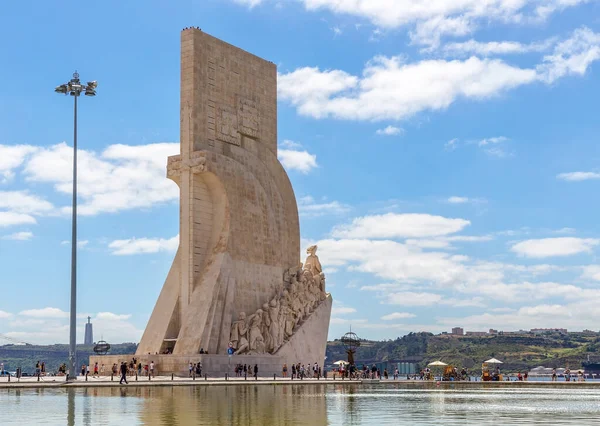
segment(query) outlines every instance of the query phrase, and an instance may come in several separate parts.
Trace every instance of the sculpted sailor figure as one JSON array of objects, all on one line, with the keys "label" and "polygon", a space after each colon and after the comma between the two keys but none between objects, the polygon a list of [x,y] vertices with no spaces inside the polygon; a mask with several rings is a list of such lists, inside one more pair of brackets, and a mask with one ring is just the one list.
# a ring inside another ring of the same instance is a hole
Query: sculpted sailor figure
[{"label": "sculpted sailor figure", "polygon": [[264,345],[264,338],[261,332],[261,328],[263,320],[263,313],[262,309],[258,309],[255,314],[250,317],[249,322],[250,326],[249,333],[249,340],[250,350],[255,351],[257,348],[257,339],[259,336],[261,341]]},{"label": "sculpted sailor figure", "polygon": [[322,271],[322,267],[319,260],[318,256],[316,254],[317,250],[317,246],[313,245],[308,248],[307,251],[308,256],[307,257],[303,269],[310,271],[311,275],[315,276],[319,275]]},{"label": "sculpted sailor figure", "polygon": [[264,303],[262,306],[263,315],[262,316],[261,334],[267,351],[270,351],[270,348],[272,348],[273,344],[270,331],[271,325],[271,319],[269,315],[269,303]]},{"label": "sculpted sailor figure", "polygon": [[248,330],[246,322],[246,316],[245,312],[240,312],[239,319],[232,324],[230,339],[233,345],[233,348],[236,349],[235,355],[243,352],[249,349],[249,344],[246,336]]},{"label": "sculpted sailor figure", "polygon": [[276,352],[281,344],[279,334],[280,329],[279,314],[280,306],[277,300],[274,298],[270,303],[268,310],[269,324],[269,331],[270,339],[268,340],[269,346],[267,346],[267,351],[271,353]]}]

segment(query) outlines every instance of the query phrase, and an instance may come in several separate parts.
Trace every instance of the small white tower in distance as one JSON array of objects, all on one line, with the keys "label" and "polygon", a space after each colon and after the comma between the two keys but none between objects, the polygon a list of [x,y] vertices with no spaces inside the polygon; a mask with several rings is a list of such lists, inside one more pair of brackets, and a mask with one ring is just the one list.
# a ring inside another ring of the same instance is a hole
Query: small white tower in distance
[{"label": "small white tower in distance", "polygon": [[85,324],[85,328],[84,345],[93,345],[93,332],[92,325],[90,321],[91,317],[88,316],[88,323]]}]

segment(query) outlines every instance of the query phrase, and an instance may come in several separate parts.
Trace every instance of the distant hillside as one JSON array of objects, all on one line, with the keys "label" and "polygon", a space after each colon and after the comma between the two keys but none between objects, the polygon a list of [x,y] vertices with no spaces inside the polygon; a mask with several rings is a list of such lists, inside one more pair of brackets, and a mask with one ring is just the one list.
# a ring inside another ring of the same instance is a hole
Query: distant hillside
[{"label": "distant hillside", "polygon": [[[459,367],[478,368],[484,360],[494,357],[504,361],[503,371],[524,371],[540,365],[547,367],[564,367],[568,364],[571,369],[580,368],[582,362],[589,356],[596,359],[600,356],[600,338],[599,334],[587,335],[580,333],[569,333],[568,335],[552,334],[536,336],[532,335],[499,335],[476,337],[467,336],[435,335],[428,333],[410,333],[404,337],[382,342],[373,342],[365,341],[357,351],[355,361],[359,364],[391,360],[416,362],[423,368],[428,362],[439,360]],[[329,342],[327,349],[328,362],[347,358],[343,346],[339,340]]]},{"label": "distant hillside", "polygon": [[[69,346],[65,344],[47,345],[8,345],[0,346],[0,362],[3,362],[6,370],[11,371],[15,371],[17,367],[21,367],[24,372],[30,373],[34,371],[35,365],[38,360],[46,363],[46,368],[49,372],[58,370],[59,365],[68,361]],[[78,369],[83,363],[87,364],[89,360],[89,356],[94,354],[92,346],[77,345],[77,363]],[[111,345],[111,354],[131,354],[135,352],[138,344],[132,343],[119,344]]]},{"label": "distant hillside", "polygon": [[[458,367],[478,368],[484,360],[495,357],[503,361],[503,371],[524,371],[540,365],[547,367],[563,367],[567,365],[572,369],[580,368],[582,362],[590,356],[592,360],[598,360],[600,356],[600,334],[569,333],[568,335],[554,334],[536,336],[532,335],[461,336],[443,335],[434,335],[430,333],[411,333],[403,337],[386,341],[363,341],[354,358],[358,364],[385,361],[404,361],[415,362],[421,367],[434,360],[440,360]],[[48,371],[55,371],[61,363],[66,362],[68,358],[68,345],[39,346],[35,345],[0,345],[0,361],[4,362],[6,370],[13,371],[20,366],[27,372],[32,372],[37,360],[45,361]],[[327,344],[327,364],[347,357],[342,344],[338,339]],[[134,343],[112,344],[111,354],[133,354],[138,346]],[[78,366],[88,362],[89,355],[93,354],[93,347],[78,345]],[[289,360],[289,362],[308,362],[308,360]]]}]

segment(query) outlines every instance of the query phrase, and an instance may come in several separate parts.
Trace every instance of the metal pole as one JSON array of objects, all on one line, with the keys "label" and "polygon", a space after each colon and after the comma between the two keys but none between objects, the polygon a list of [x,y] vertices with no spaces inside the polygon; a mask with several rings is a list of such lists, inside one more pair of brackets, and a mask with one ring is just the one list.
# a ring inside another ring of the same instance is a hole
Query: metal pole
[{"label": "metal pole", "polygon": [[70,354],[69,359],[71,372],[75,372],[76,354],[76,280],[77,232],[77,103],[78,93],[74,97],[74,137],[73,170],[72,218],[72,237],[71,270],[71,283],[70,318],[70,345],[69,350]]}]

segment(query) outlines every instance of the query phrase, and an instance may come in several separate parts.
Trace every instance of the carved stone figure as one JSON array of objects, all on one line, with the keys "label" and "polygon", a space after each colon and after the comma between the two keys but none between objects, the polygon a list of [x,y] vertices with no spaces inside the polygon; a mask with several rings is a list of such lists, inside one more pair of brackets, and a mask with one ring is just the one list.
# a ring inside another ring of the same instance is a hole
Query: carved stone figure
[{"label": "carved stone figure", "polygon": [[264,338],[262,335],[261,329],[263,320],[263,309],[258,309],[254,315],[249,318],[249,342],[250,350],[256,351],[257,347],[257,339],[259,335],[264,344]]},{"label": "carved stone figure", "polygon": [[268,312],[269,322],[269,335],[270,337],[269,344],[267,347],[267,351],[271,353],[275,352],[279,349],[280,343],[280,339],[279,334],[280,330],[279,315],[280,306],[278,301],[274,298],[275,299],[271,300]]},{"label": "carved stone figure", "polygon": [[262,320],[261,333],[267,352],[273,345],[270,332],[271,323],[271,319],[269,315],[269,303],[264,303],[262,306],[263,316]]},{"label": "carved stone figure", "polygon": [[247,339],[247,335],[248,329],[246,322],[246,316],[245,312],[240,312],[239,319],[232,324],[230,339],[233,345],[233,348],[236,349],[235,355],[236,354],[242,353],[249,348],[249,344]]},{"label": "carved stone figure", "polygon": [[262,336],[260,335],[256,337],[255,345],[255,349],[251,352],[254,354],[265,354],[266,350],[265,343]]},{"label": "carved stone figure", "polygon": [[295,323],[295,318],[294,314],[287,301],[283,300],[280,313],[281,323],[281,334],[280,338],[283,338],[284,341],[288,339],[292,336]]},{"label": "carved stone figure", "polygon": [[307,251],[308,256],[307,257],[303,269],[310,271],[312,276],[318,275],[322,272],[322,268],[317,255],[316,257],[317,246],[313,245],[308,248]]},{"label": "carved stone figure", "polygon": [[325,276],[316,253],[316,246],[312,246],[306,251],[309,255],[303,267],[301,263],[299,268],[290,268],[284,272],[282,283],[274,289],[274,297],[253,315],[246,320],[245,314],[241,313],[239,319],[233,323],[231,333],[231,340],[237,353],[260,354],[266,353],[275,354],[283,344],[291,338],[294,332],[312,313],[326,297],[325,288]]}]

